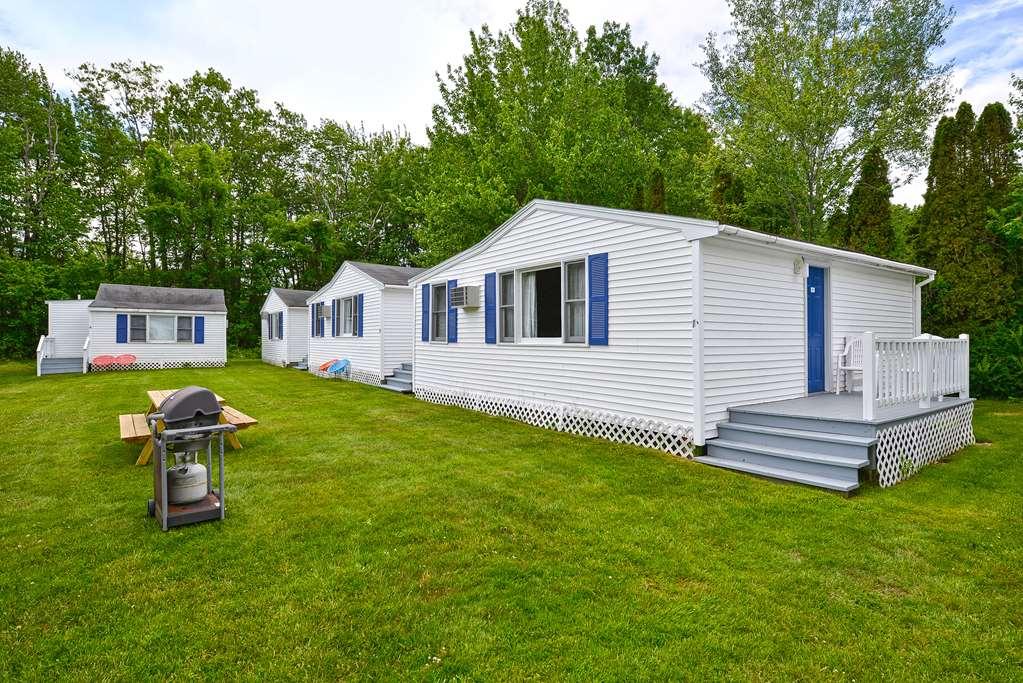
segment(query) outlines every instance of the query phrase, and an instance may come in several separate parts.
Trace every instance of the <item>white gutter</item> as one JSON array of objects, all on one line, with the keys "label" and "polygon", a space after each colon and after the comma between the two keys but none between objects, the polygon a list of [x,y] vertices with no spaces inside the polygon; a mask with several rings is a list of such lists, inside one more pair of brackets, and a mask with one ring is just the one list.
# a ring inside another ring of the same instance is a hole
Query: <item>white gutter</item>
[{"label": "white gutter", "polygon": [[853,261],[876,267],[905,272],[927,277],[932,280],[935,274],[934,270],[859,253],[814,244],[797,240],[785,238],[727,225],[720,225],[719,234],[730,236],[774,246],[785,250],[816,254],[829,257]]}]

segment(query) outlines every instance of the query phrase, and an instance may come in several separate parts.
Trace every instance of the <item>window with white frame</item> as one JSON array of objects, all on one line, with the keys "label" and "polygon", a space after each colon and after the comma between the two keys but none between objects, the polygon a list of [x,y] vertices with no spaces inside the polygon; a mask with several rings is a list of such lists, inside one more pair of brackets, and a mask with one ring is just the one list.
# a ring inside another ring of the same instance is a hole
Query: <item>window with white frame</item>
[{"label": "window with white frame", "polygon": [[585,263],[581,261],[565,263],[565,284],[564,288],[565,296],[565,341],[572,343],[581,343],[585,341],[585,320],[586,310],[585,277]]},{"label": "window with white frame", "polygon": [[193,319],[189,316],[178,316],[176,330],[176,342],[193,342]]},{"label": "window with white frame", "polygon": [[172,315],[148,315],[149,321],[148,342],[153,343],[167,343],[176,341],[176,317]]},{"label": "window with white frame", "polygon": [[283,339],[283,330],[284,312],[279,312],[272,315],[272,319],[274,331],[274,336],[278,339]]},{"label": "window with white frame", "polygon": [[144,343],[147,341],[147,315],[130,315],[130,333],[129,342]]},{"label": "window with white frame", "polygon": [[342,301],[342,334],[348,336],[356,336],[358,328],[358,314],[356,296],[344,298]]},{"label": "window with white frame", "polygon": [[500,311],[499,315],[500,337],[500,342],[515,342],[515,297],[514,272],[500,273]]},{"label": "window with white frame", "polygon": [[577,260],[557,265],[522,271],[520,275],[520,314],[521,330],[520,335],[522,339],[559,339],[567,343],[581,343],[585,341],[585,261]]},{"label": "window with white frame", "polygon": [[447,288],[446,284],[438,284],[432,286],[431,295],[431,307],[430,314],[431,318],[430,333],[430,337],[431,341],[447,341]]}]

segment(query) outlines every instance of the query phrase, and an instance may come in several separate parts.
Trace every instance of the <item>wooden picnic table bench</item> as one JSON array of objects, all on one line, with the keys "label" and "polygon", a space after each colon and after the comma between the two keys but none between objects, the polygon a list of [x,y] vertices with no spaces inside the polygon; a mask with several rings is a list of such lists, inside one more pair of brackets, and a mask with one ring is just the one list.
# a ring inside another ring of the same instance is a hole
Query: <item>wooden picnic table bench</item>
[{"label": "wooden picnic table bench", "polygon": [[[137,465],[144,465],[148,463],[154,447],[147,416],[157,411],[164,399],[176,390],[150,390],[146,392],[150,402],[149,410],[145,413],[119,415],[120,433],[121,440],[126,443],[146,442],[136,462]],[[258,424],[258,420],[247,415],[230,406],[225,405],[223,397],[214,394],[222,410],[218,423],[235,425],[239,430]],[[235,433],[226,433],[225,437],[231,448],[242,449],[241,444]],[[157,423],[158,432],[164,428],[161,421]]]}]

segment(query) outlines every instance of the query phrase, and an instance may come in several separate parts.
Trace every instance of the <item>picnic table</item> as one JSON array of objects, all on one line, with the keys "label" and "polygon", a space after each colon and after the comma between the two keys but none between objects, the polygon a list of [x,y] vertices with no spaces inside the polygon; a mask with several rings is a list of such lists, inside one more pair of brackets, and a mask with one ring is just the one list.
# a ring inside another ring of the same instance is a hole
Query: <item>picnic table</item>
[{"label": "picnic table", "polygon": [[[126,443],[145,442],[142,450],[136,462],[137,465],[144,465],[149,462],[154,446],[148,423],[147,416],[158,411],[160,404],[177,389],[167,389],[165,390],[150,390],[146,392],[149,402],[149,407],[145,413],[119,415],[120,431],[121,440]],[[219,417],[219,424],[233,424],[240,430],[259,423],[257,420],[225,404],[224,398],[215,393],[215,397],[222,411]],[[225,438],[232,448],[238,449],[243,448],[235,433],[226,433]],[[157,424],[157,430],[161,432],[164,426],[161,420]]]}]

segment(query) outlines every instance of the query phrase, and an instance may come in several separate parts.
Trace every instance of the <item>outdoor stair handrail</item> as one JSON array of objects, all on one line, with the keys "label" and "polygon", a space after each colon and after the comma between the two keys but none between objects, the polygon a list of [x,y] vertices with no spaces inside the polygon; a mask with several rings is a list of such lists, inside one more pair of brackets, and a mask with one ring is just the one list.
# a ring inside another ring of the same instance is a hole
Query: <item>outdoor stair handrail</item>
[{"label": "outdoor stair handrail", "polygon": [[916,401],[921,408],[930,407],[932,400],[942,401],[944,396],[957,393],[964,398],[969,396],[969,336],[963,333],[956,339],[947,339],[926,334],[913,338],[878,337],[872,332],[865,332],[862,337],[864,350],[863,379],[863,419],[874,419],[878,409]]}]

